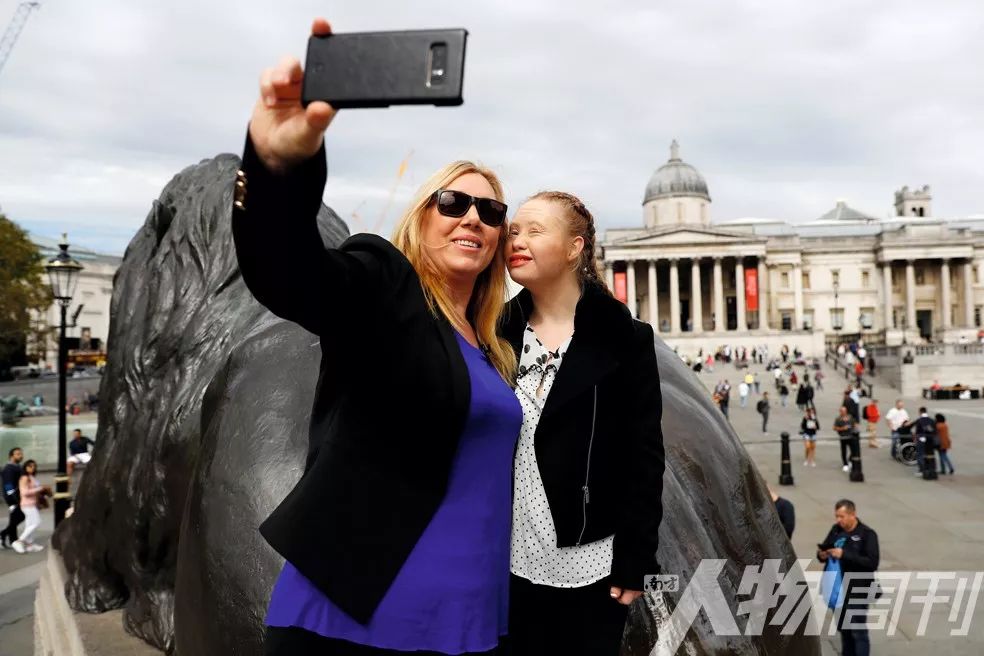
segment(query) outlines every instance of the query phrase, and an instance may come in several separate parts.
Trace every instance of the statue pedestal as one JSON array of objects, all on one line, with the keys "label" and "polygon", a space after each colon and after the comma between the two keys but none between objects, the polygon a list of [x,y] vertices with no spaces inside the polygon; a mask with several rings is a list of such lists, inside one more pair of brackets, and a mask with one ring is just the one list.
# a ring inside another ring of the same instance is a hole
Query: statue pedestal
[{"label": "statue pedestal", "polygon": [[34,656],[161,656],[161,652],[125,632],[122,621],[122,609],[100,614],[77,613],[70,608],[64,594],[66,575],[60,553],[49,546],[44,569],[37,590],[34,608]]}]

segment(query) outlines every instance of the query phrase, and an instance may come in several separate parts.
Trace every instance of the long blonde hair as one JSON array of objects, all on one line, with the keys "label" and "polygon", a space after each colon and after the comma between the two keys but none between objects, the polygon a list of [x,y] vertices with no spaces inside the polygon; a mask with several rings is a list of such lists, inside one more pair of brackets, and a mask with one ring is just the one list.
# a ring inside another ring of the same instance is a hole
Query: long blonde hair
[{"label": "long blonde hair", "polygon": [[480,343],[487,348],[487,357],[505,381],[512,384],[515,378],[516,364],[515,355],[509,343],[498,335],[499,323],[503,313],[507,290],[504,248],[506,243],[505,223],[500,230],[497,247],[491,263],[477,277],[467,311],[467,316],[459,316],[452,303],[446,279],[435,266],[432,259],[427,256],[421,234],[425,213],[432,203],[433,194],[464,174],[474,173],[483,176],[492,187],[496,200],[505,201],[501,181],[493,171],[469,161],[455,161],[439,170],[423,183],[394,231],[392,242],[408,259],[419,276],[428,305],[436,317],[439,311],[456,329],[462,330],[470,320]]}]

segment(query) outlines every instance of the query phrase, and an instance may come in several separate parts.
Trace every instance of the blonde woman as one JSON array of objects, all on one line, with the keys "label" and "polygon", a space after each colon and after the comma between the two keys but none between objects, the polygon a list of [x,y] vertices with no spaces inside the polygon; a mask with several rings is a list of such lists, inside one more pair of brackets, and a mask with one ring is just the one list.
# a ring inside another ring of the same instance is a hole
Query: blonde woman
[{"label": "blonde woman", "polygon": [[[523,413],[507,381],[513,381],[516,363],[509,343],[495,334],[505,292],[503,191],[495,173],[468,162],[454,162],[434,174],[421,188],[397,228],[392,243],[372,235],[355,235],[337,249],[324,249],[315,223],[326,177],[323,135],[335,111],[322,101],[303,108],[299,100],[303,74],[299,62],[290,58],[264,73],[249,130],[233,215],[234,237],[243,278],[255,297],[274,313],[321,337],[322,363],[310,426],[310,447],[305,475],[259,530],[287,561],[273,590],[267,613],[266,654],[492,653],[507,628],[512,455]],[[312,27],[315,34],[329,33],[328,23],[319,18]]]}]

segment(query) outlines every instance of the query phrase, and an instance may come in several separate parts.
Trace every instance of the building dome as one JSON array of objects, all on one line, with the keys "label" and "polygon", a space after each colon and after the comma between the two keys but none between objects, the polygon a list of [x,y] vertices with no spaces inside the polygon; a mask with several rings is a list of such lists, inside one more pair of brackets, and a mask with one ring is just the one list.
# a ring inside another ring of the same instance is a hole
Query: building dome
[{"label": "building dome", "polygon": [[679,147],[675,139],[671,145],[671,156],[668,162],[662,166],[652,175],[646,188],[643,204],[659,199],[682,196],[700,198],[710,201],[707,183],[701,174],[692,166],[682,161],[679,156]]}]

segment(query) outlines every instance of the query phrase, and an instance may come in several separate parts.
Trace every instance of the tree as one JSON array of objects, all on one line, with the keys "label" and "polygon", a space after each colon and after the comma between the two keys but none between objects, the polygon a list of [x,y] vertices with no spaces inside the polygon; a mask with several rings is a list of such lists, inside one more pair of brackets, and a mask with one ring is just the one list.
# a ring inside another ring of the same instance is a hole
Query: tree
[{"label": "tree", "polygon": [[53,301],[50,290],[46,283],[42,256],[35,245],[30,241],[26,232],[0,212],[0,370],[8,368],[16,357],[23,353],[28,334],[32,331],[31,320],[31,311],[44,314]]}]

